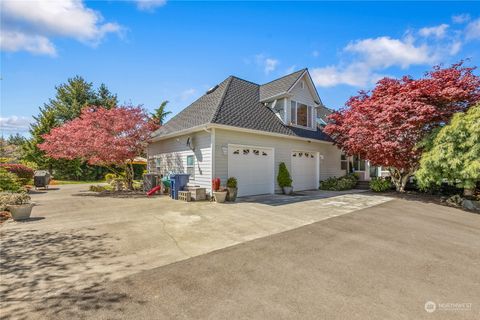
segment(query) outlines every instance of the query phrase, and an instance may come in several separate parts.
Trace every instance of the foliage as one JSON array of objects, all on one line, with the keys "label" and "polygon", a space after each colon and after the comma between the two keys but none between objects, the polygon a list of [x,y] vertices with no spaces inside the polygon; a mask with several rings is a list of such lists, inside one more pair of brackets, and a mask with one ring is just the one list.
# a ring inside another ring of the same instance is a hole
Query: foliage
[{"label": "foliage", "polygon": [[17,139],[25,139],[22,137],[11,136],[7,139],[3,139],[5,138],[0,137],[0,158],[1,158],[0,162],[5,163],[13,163],[17,162],[22,158],[23,152],[21,145]]},{"label": "foliage", "polygon": [[451,184],[456,184],[467,189],[473,189],[480,178],[480,103],[475,106],[470,108],[467,112],[455,114],[449,124],[434,132],[424,143],[426,150],[420,161],[420,168],[417,172],[416,175],[420,188],[425,189],[435,186],[440,186],[445,180]]},{"label": "foliage", "polygon": [[108,184],[109,183],[113,180],[117,178],[117,175],[113,173],[107,173],[105,176],[105,180]]},{"label": "foliage", "polygon": [[346,104],[346,108],[329,116],[330,122],[325,128],[325,132],[331,135],[337,145],[349,155],[358,155],[364,159],[368,159],[372,165],[388,167],[397,190],[403,192],[408,179],[418,167],[422,149],[417,144],[435,128],[448,121],[455,112],[466,110],[480,99],[480,77],[473,74],[474,68],[465,68],[462,62],[443,69],[437,66],[423,78],[416,80],[406,76],[401,79],[395,79],[385,78],[379,81],[373,91],[369,92],[362,91],[359,95],[351,98]]},{"label": "foliage", "polygon": [[37,171],[38,167],[36,163],[34,162],[33,162],[26,160],[20,160],[19,163],[35,171],[36,169]]},{"label": "foliage", "polygon": [[45,155],[45,152],[39,149],[38,145],[44,142],[43,135],[49,133],[51,129],[78,117],[84,107],[91,105],[101,106],[107,109],[114,108],[117,104],[117,97],[109,91],[107,87],[102,83],[96,91],[93,87],[93,84],[85,81],[82,77],[77,76],[67,80],[67,82],[56,87],[56,94],[54,99],[50,99],[44,106],[40,108],[40,112],[38,116],[34,117],[35,122],[31,125],[30,132],[31,138],[22,145],[24,160],[35,162],[39,168],[48,169],[52,174],[55,168],[55,175],[60,178],[69,179],[97,179],[102,177],[105,173],[102,168],[89,166],[82,161],[64,160],[55,160]]},{"label": "foliage", "polygon": [[167,111],[165,110],[167,105],[170,102],[168,101],[163,101],[158,108],[157,107],[151,115],[152,120],[157,124],[161,126],[162,124],[163,126],[166,116],[167,116],[172,113],[170,112],[172,111]]},{"label": "foliage", "polygon": [[229,177],[227,181],[227,184],[226,184],[228,188],[237,188],[237,179],[234,177]]},{"label": "foliage", "polygon": [[0,168],[1,167],[10,172],[14,174],[18,177],[18,181],[23,185],[25,185],[33,178],[34,172],[32,169],[27,167],[27,166],[20,164],[0,164]]},{"label": "foliage", "polygon": [[81,116],[59,127],[52,129],[50,133],[43,136],[46,141],[38,146],[52,158],[69,160],[80,159],[91,164],[105,166],[115,172],[116,166],[124,171],[128,189],[132,189],[133,174],[132,159],[143,152],[150,138],[152,131],[158,127],[152,123],[143,109],[139,107],[124,106],[111,109],[89,107],[84,109]]},{"label": "foliage", "polygon": [[213,178],[212,181],[212,188],[214,192],[218,191],[220,190],[220,186],[221,182],[220,178]]},{"label": "foliage", "polygon": [[0,196],[0,210],[4,210],[7,209],[8,211],[8,206],[11,205],[18,205],[29,204],[31,199],[29,195],[25,192],[16,193],[12,193],[8,192],[9,193],[2,193]]},{"label": "foliage", "polygon": [[344,190],[348,190],[354,188],[357,183],[358,179],[358,176],[354,174],[348,174],[346,175],[338,178],[334,177],[332,177],[320,182],[320,189],[322,190],[339,191]]},{"label": "foliage", "polygon": [[371,190],[375,192],[385,192],[391,189],[392,187],[391,181],[389,179],[381,178],[374,178],[370,181],[369,185]]},{"label": "foliage", "polygon": [[21,190],[21,185],[16,175],[8,171],[4,168],[0,166],[0,191],[6,191],[17,192]]},{"label": "foliage", "polygon": [[89,188],[90,191],[95,192],[109,191],[113,190],[112,186],[108,185],[91,185]]},{"label": "foliage", "polygon": [[291,187],[292,185],[292,179],[288,170],[284,162],[281,162],[279,165],[279,171],[277,176],[277,180],[278,184],[281,188],[286,187]]}]

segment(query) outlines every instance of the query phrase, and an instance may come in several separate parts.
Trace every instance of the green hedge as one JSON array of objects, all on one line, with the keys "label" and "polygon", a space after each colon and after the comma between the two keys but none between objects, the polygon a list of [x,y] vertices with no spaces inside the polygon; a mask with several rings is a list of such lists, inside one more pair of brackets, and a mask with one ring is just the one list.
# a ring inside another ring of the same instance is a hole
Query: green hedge
[{"label": "green hedge", "polygon": [[370,181],[369,185],[371,190],[375,192],[385,192],[391,189],[392,188],[392,184],[390,180],[383,178],[374,178]]},{"label": "green hedge", "polygon": [[322,190],[339,191],[353,189],[357,183],[358,179],[358,176],[354,174],[349,174],[338,178],[334,177],[332,177],[320,182],[320,189]]}]

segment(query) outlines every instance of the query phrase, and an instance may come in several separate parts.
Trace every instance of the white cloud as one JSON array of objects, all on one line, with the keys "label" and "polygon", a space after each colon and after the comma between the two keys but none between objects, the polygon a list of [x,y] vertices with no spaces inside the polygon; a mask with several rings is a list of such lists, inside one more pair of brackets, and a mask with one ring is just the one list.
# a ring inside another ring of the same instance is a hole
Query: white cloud
[{"label": "white cloud", "polygon": [[157,8],[165,5],[167,1],[168,0],[134,0],[138,9],[144,11],[153,11]]},{"label": "white cloud", "polygon": [[14,133],[19,132],[24,132],[28,131],[30,125],[33,121],[33,119],[29,117],[17,116],[12,116],[8,117],[0,117],[0,125],[1,131],[12,132]]},{"label": "white cloud", "polygon": [[269,57],[263,54],[257,54],[255,57],[255,61],[257,65],[261,66],[264,70],[265,74],[268,74],[276,70],[278,66],[279,62],[279,60]]},{"label": "white cloud", "polygon": [[460,51],[462,46],[462,42],[460,41],[454,41],[449,47],[449,54],[453,56],[454,55],[455,55]]},{"label": "white cloud", "polygon": [[432,36],[440,39],[444,37],[446,33],[446,31],[449,26],[448,24],[441,24],[441,25],[430,27],[426,27],[422,28],[419,30],[419,34],[424,37],[430,37]]},{"label": "white cloud", "polygon": [[454,23],[461,24],[469,21],[471,18],[469,14],[458,14],[460,15],[456,15],[452,16],[452,20]]},{"label": "white cloud", "polygon": [[23,50],[35,53],[52,55],[55,50],[54,46],[50,38],[56,36],[72,38],[87,44],[94,45],[98,45],[105,35],[111,33],[120,33],[123,28],[119,25],[111,22],[105,23],[103,18],[99,12],[86,7],[81,0],[45,1],[36,0],[24,1],[17,1],[7,0],[1,2],[2,16],[2,50],[15,51]]},{"label": "white cloud", "polygon": [[52,56],[56,56],[56,50],[54,46],[49,39],[43,36],[37,35],[29,35],[16,31],[10,31],[6,30],[0,33],[0,49],[7,51],[18,51],[23,50],[35,54],[43,54]]},{"label": "white cloud", "polygon": [[433,64],[438,58],[426,44],[416,45],[413,37],[408,36],[402,39],[393,39],[389,37],[368,38],[352,42],[345,47],[343,52],[353,55],[348,63],[311,69],[312,79],[316,85],[322,87],[330,87],[342,84],[351,86],[362,87],[369,86],[385,76],[380,72],[390,67],[399,67],[405,69],[413,65]]},{"label": "white cloud", "polygon": [[478,19],[473,21],[468,24],[465,30],[465,38],[468,40],[480,39],[480,18]]},{"label": "white cloud", "polygon": [[415,46],[411,38],[403,39],[393,39],[389,37],[380,37],[361,40],[351,43],[345,48],[345,51],[354,53],[360,55],[362,61],[372,67],[386,68],[395,65],[401,66],[402,68],[406,68],[411,65],[428,63],[432,61],[431,53],[427,45]]},{"label": "white cloud", "polygon": [[190,99],[192,96],[196,94],[197,90],[193,88],[191,88],[183,91],[180,95],[180,99],[183,101]]}]

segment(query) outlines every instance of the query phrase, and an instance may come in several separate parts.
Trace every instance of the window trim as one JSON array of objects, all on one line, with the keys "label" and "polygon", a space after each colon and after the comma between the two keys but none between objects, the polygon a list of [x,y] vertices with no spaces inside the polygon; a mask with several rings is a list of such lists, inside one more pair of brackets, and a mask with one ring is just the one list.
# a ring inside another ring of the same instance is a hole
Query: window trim
[{"label": "window trim", "polygon": [[[193,174],[190,175],[190,178],[193,180],[195,180],[195,156],[193,155],[187,155],[186,158],[186,173],[188,173],[188,169],[193,169]],[[188,162],[189,162],[188,160],[191,156],[192,162],[193,160],[192,164],[189,165]]]},{"label": "window trim", "polygon": [[[291,99],[290,100],[290,125],[295,126],[300,128],[304,128],[308,129],[313,130],[315,129],[316,125],[314,126],[314,122],[316,124],[316,120],[315,122],[313,118],[314,112],[314,106],[304,103]],[[298,104],[301,104],[306,106],[307,108],[307,126],[302,125],[298,123]],[[292,112],[293,109],[295,109],[295,121],[293,121]],[[309,122],[311,126],[308,126]],[[294,108],[292,104],[296,105],[294,106]]]}]

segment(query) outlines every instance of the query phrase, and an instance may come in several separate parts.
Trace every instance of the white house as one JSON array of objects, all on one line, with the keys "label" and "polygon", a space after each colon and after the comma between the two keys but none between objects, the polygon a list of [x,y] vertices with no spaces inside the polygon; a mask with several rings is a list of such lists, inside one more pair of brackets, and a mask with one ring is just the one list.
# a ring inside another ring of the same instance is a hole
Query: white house
[{"label": "white house", "polygon": [[[303,69],[265,84],[260,85],[232,76],[228,77],[174,117],[154,133],[153,141],[148,148],[148,171],[163,174],[171,172],[190,173],[190,183],[204,187],[210,192],[212,178],[219,177],[224,185],[228,177],[237,177],[239,196],[274,193],[281,191],[276,181],[279,164],[284,161],[293,179],[293,187],[295,191],[314,189],[319,188],[319,181],[334,176],[341,176],[345,174],[349,165],[347,159],[322,130],[326,117],[331,111],[324,107],[307,69]],[[358,162],[358,167],[366,172],[365,165]]]}]

